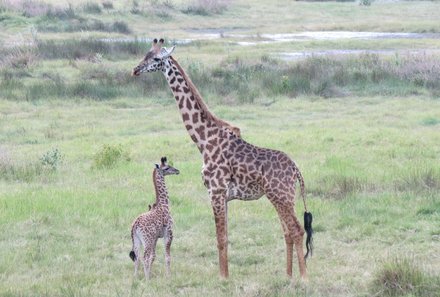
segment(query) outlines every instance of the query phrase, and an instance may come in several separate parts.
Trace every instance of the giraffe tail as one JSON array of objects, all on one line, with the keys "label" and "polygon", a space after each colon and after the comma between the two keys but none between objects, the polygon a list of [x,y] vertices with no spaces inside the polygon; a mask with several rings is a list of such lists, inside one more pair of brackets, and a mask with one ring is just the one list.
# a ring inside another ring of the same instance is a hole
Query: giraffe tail
[{"label": "giraffe tail", "polygon": [[132,245],[132,249],[129,254],[130,257],[133,262],[136,261],[136,253],[134,251],[135,248],[134,243],[134,229],[133,226],[131,231]]},{"label": "giraffe tail", "polygon": [[303,258],[307,259],[309,252],[311,257],[313,253],[313,236],[312,238],[313,233],[312,224],[313,218],[311,212],[308,212],[306,203],[305,198],[305,187],[304,180],[301,173],[297,167],[297,177],[299,181],[301,190],[301,195],[303,200],[305,212],[304,213],[304,227],[306,234],[306,247],[307,251],[305,257]]},{"label": "giraffe tail", "polygon": [[136,261],[136,255],[134,251],[132,251],[134,250],[130,251],[129,255],[133,262]]},{"label": "giraffe tail", "polygon": [[306,245],[307,251],[305,257],[304,255],[304,259],[307,259],[309,252],[311,257],[313,253],[313,240],[312,236],[313,234],[312,223],[313,217],[312,219],[312,214],[309,212],[304,212],[304,227],[307,235],[306,238]]}]

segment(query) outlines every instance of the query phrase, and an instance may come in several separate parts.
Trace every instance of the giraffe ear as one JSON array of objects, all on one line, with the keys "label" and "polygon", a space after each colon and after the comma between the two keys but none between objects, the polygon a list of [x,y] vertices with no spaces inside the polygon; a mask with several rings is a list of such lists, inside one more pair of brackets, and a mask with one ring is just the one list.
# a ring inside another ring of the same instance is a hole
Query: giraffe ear
[{"label": "giraffe ear", "polygon": [[159,164],[155,164],[156,169],[160,169],[160,168]]},{"label": "giraffe ear", "polygon": [[174,46],[169,49],[165,48],[166,47],[161,48],[160,53],[160,58],[162,59],[167,58],[171,55],[175,48],[175,46]]}]

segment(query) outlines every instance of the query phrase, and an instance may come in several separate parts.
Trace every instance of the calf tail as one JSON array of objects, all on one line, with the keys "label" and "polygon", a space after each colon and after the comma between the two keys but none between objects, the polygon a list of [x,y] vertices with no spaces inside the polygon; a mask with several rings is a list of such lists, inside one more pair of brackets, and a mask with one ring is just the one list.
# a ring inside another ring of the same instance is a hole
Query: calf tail
[{"label": "calf tail", "polygon": [[130,251],[129,255],[133,262],[136,261],[136,255],[134,251],[132,251],[134,250]]},{"label": "calf tail", "polygon": [[134,243],[134,228],[133,226],[131,231],[132,245],[132,249],[129,254],[129,255],[133,262],[136,261],[136,253],[134,251],[135,248]]}]

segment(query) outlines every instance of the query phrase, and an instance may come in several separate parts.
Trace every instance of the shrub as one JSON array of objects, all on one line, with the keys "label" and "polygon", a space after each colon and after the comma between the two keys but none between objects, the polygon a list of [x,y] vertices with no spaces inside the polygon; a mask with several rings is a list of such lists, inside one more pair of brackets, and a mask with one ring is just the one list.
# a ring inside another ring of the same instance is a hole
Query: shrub
[{"label": "shrub", "polygon": [[440,288],[440,277],[431,276],[419,269],[412,261],[405,258],[396,258],[383,264],[381,269],[376,274],[371,286],[371,290],[375,296],[403,296],[411,294],[412,296],[429,297],[438,296],[438,291]]},{"label": "shrub", "polygon": [[62,161],[63,157],[59,150],[56,148],[46,152],[40,159],[41,162],[43,166],[52,170],[57,170],[57,169],[59,165]]},{"label": "shrub", "polygon": [[432,117],[427,117],[422,120],[422,125],[427,126],[432,126],[440,124],[440,119]]},{"label": "shrub", "polygon": [[115,166],[118,163],[124,160],[127,161],[131,161],[128,153],[124,151],[121,145],[112,145],[106,144],[95,154],[94,159],[93,167],[98,169],[111,168]]},{"label": "shrub", "polygon": [[359,3],[359,5],[364,6],[370,6],[372,4],[372,0],[360,0]]}]

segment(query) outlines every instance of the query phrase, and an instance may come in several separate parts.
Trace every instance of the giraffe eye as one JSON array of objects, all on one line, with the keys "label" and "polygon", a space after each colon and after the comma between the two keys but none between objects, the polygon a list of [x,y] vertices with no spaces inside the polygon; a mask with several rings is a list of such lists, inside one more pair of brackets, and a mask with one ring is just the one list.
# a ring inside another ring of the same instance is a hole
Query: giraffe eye
[{"label": "giraffe eye", "polygon": [[158,58],[154,58],[153,60],[157,62],[160,62],[162,60]]}]

